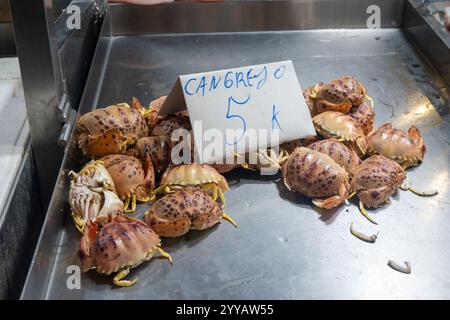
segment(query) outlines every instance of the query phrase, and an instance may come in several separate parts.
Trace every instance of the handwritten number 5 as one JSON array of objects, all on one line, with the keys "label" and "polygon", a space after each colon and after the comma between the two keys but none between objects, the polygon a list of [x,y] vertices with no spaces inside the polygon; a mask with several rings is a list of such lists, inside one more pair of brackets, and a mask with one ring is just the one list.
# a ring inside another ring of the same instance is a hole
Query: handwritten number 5
[{"label": "handwritten number 5", "polygon": [[234,119],[232,118],[239,119],[242,123],[242,134],[235,142],[231,143],[227,141],[225,142],[229,145],[237,144],[243,137],[246,130],[246,123],[245,119],[241,116],[240,115],[231,113],[231,107],[232,103],[234,103],[238,105],[245,105],[250,99],[250,93],[249,96],[243,101],[239,101],[234,98],[230,96],[228,99],[228,106],[226,116],[227,119]]}]

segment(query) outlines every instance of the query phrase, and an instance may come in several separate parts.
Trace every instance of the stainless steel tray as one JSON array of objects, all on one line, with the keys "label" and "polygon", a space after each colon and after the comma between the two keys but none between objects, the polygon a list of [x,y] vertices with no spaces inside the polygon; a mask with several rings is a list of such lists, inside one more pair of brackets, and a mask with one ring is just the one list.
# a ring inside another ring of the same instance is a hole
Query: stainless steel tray
[{"label": "stainless steel tray", "polygon": [[[418,54],[399,28],[374,30],[356,29],[294,31],[147,34],[120,34],[111,18],[121,16],[118,7],[106,19],[80,109],[83,113],[97,105],[102,106],[136,97],[145,102],[167,93],[179,74],[292,59],[302,87],[343,75],[354,75],[365,84],[375,101],[376,125],[389,121],[403,130],[414,124],[422,130],[427,148],[424,164],[407,172],[413,182],[419,189],[439,189],[439,195],[432,198],[421,198],[407,192],[399,192],[387,207],[370,212],[380,225],[372,225],[362,217],[354,203],[329,211],[314,209],[309,200],[286,190],[278,176],[263,177],[251,172],[238,170],[227,175],[232,190],[226,194],[227,202],[226,211],[237,221],[239,228],[223,223],[203,232],[193,231],[180,238],[163,240],[163,246],[174,258],[173,267],[163,260],[155,259],[132,271],[131,276],[140,275],[140,282],[129,288],[112,288],[111,277],[102,277],[93,272],[82,274],[80,290],[69,290],[66,285],[68,265],[77,265],[77,251],[79,235],[71,223],[66,202],[68,190],[67,170],[80,168],[79,155],[71,142],[68,148],[37,250],[21,298],[72,299],[245,299],[438,298],[450,298],[450,285],[447,274],[450,256],[447,245],[450,240],[450,192],[449,188],[450,138],[448,87]],[[366,233],[380,232],[377,242],[371,245],[358,240],[349,233],[350,222]],[[412,262],[412,274],[406,275],[394,271],[387,266],[388,259]],[[149,206],[142,205],[141,212]]]}]

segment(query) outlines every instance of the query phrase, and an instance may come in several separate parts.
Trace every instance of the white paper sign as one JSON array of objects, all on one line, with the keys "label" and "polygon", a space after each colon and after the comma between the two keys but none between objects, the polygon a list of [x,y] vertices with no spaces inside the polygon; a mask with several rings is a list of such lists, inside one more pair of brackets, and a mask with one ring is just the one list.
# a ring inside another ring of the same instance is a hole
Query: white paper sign
[{"label": "white paper sign", "polygon": [[[159,115],[166,115],[188,109],[192,126],[201,123],[201,131],[194,130],[194,139],[197,147],[206,145],[204,133],[208,130],[220,131],[223,135],[222,142],[225,149],[225,154],[199,154],[201,162],[210,162],[214,160],[221,160],[225,157],[231,157],[236,153],[252,152],[273,145],[316,134],[314,129],[309,111],[305,101],[291,60],[273,63],[180,76],[160,110]],[[255,137],[255,132],[264,135],[264,131],[270,134],[275,133],[279,135],[279,141],[264,141]]]}]

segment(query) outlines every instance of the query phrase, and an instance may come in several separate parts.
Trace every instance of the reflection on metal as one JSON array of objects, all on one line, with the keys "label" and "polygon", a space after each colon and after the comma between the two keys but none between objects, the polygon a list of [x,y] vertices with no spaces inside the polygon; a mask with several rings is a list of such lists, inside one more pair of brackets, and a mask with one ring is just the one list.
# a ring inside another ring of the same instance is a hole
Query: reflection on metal
[{"label": "reflection on metal", "polygon": [[418,47],[431,62],[445,80],[450,84],[450,33],[445,30],[443,26],[432,14],[433,9],[424,11],[429,6],[436,6],[432,3],[426,3],[422,4],[422,1],[416,0],[406,1],[403,28],[406,34]]},{"label": "reflection on metal", "polygon": [[67,120],[63,126],[60,135],[58,139],[58,144],[61,146],[66,146],[70,138],[71,133],[74,128],[75,120],[76,122],[77,113],[73,108],[72,110],[69,104],[69,108],[70,108],[67,112],[68,113]]},{"label": "reflection on metal", "polygon": [[13,30],[11,20],[10,8],[9,4],[9,0],[0,0],[0,57],[15,56],[16,52],[15,51],[15,47]]}]

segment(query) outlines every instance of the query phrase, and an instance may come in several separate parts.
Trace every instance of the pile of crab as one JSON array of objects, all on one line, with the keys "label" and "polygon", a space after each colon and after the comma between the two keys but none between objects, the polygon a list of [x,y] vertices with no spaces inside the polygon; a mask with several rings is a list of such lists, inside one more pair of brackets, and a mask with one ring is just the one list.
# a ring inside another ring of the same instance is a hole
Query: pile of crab
[{"label": "pile of crab", "polygon": [[[290,190],[311,198],[314,205],[326,209],[335,208],[356,195],[359,199],[359,210],[371,223],[378,224],[370,216],[365,207],[377,208],[389,203],[389,199],[399,188],[405,191],[411,191],[420,196],[431,196],[437,194],[437,191],[419,192],[410,185],[405,169],[422,163],[426,148],[421,133],[415,126],[411,126],[407,132],[392,127],[391,123],[386,123],[374,129],[375,114],[372,100],[368,95],[364,85],[352,77],[344,76],[327,83],[320,83],[307,88],[303,94],[311,115],[317,135],[283,144],[282,146],[289,151],[290,155],[282,164],[282,171],[285,185]],[[363,241],[375,242],[377,235],[368,236],[356,231],[351,224],[350,230],[352,234]],[[393,263],[388,264],[398,271],[407,272]]]},{"label": "pile of crab", "polygon": [[[123,103],[97,109],[82,116],[78,120],[75,134],[79,148],[88,162],[79,172],[69,172],[70,181],[69,201],[71,208],[71,214],[75,225],[82,235],[79,247],[79,256],[81,268],[84,272],[94,269],[101,274],[107,275],[114,274],[113,283],[119,286],[132,286],[138,279],[128,280],[124,279],[133,268],[159,254],[172,262],[171,256],[161,248],[161,237],[179,237],[192,230],[206,230],[224,219],[236,226],[236,223],[222,210],[225,204],[224,194],[229,188],[226,179],[212,166],[197,163],[174,165],[171,160],[171,151],[177,144],[171,140],[172,131],[181,128],[190,129],[189,116],[184,112],[164,117],[156,115],[166,97],[161,97],[150,104],[149,108],[143,108],[138,99],[133,99],[131,106]],[[137,202],[146,203],[151,202],[151,206],[145,213],[142,220],[134,216]],[[160,182],[156,188],[156,181]]]},{"label": "pile of crab", "polygon": [[[131,286],[138,280],[124,280],[130,270],[158,253],[172,262],[171,256],[162,249],[160,237],[179,237],[192,230],[204,230],[218,223],[223,219],[237,225],[224,211],[225,200],[224,193],[230,188],[223,174],[239,167],[254,170],[274,167],[281,170],[285,186],[290,190],[311,198],[314,205],[328,210],[341,205],[352,197],[358,196],[360,212],[372,223],[376,223],[369,215],[365,207],[377,208],[384,205],[399,188],[424,196],[434,195],[438,192],[417,192],[407,181],[406,169],[423,161],[425,146],[419,129],[412,125],[407,132],[394,128],[388,122],[374,130],[375,114],[372,101],[364,85],[352,77],[344,76],[327,83],[320,83],[306,89],[303,94],[311,114],[317,135],[282,144],[278,155],[271,149],[250,154],[236,156],[232,164],[173,164],[171,154],[180,141],[173,141],[172,134],[178,129],[192,130],[187,111],[159,117],[158,112],[167,97],[160,97],[145,108],[135,98],[130,105],[124,103],[97,109],[80,117],[75,132],[78,145],[85,157],[90,160],[78,173],[70,172],[71,182],[69,200],[75,225],[82,235],[79,253],[80,263],[83,271],[94,269],[101,274],[116,274],[113,281],[117,286]],[[151,204],[141,220],[133,216],[138,202]],[[353,234],[363,240],[373,242],[377,236],[367,237],[351,229]]]}]

